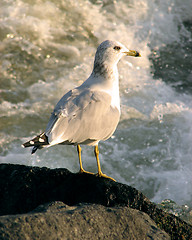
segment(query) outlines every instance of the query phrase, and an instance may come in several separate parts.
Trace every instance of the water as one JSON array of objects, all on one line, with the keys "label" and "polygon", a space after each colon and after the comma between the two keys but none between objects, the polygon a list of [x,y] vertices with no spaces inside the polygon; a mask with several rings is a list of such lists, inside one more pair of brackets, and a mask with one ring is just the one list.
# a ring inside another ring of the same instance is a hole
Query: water
[{"label": "water", "polygon": [[[129,48],[141,52],[143,58],[123,58],[119,64],[121,103],[122,113],[120,123],[113,137],[105,142],[100,143],[100,158],[103,172],[113,177],[118,181],[134,186],[142,192],[153,201],[160,202],[164,199],[171,199],[178,204],[186,204],[191,205],[192,195],[192,92],[192,19],[191,13],[192,5],[191,0],[177,0],[155,1],[148,0],[112,1],[108,0],[104,1],[62,1],[0,0],[0,146],[0,162],[44,166],[53,168],[64,167],[76,172],[79,170],[76,148],[69,146],[57,146],[39,151],[34,156],[30,156],[30,150],[20,148],[21,144],[43,131],[55,104],[68,90],[82,83],[91,73],[94,55],[97,47],[102,41],[108,39],[120,41]],[[86,170],[97,172],[96,163],[92,148],[84,146],[83,151],[83,163]]]}]

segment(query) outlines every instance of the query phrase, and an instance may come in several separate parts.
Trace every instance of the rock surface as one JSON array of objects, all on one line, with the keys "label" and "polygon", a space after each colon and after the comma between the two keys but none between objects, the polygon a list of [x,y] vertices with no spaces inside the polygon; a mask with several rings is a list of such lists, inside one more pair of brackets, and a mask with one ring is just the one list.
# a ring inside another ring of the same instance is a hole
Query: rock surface
[{"label": "rock surface", "polygon": [[106,179],[87,174],[74,174],[65,169],[53,169],[23,166],[22,165],[0,164],[0,215],[6,215],[0,217],[0,239],[171,239],[191,239],[192,233],[192,227],[177,217],[165,212],[158,208],[141,193],[132,187]]},{"label": "rock surface", "polygon": [[[22,240],[29,239],[71,239],[75,240],[84,239],[124,239],[128,240],[139,239],[154,239],[158,240],[171,239],[168,235],[157,227],[147,214],[144,213],[137,210],[126,207],[117,207],[111,208],[93,204],[89,205],[69,206],[61,202],[54,202],[45,206],[41,206],[32,213],[6,217],[8,216],[1,217],[1,236],[3,240],[16,239]],[[11,232],[10,229],[14,229]]]}]

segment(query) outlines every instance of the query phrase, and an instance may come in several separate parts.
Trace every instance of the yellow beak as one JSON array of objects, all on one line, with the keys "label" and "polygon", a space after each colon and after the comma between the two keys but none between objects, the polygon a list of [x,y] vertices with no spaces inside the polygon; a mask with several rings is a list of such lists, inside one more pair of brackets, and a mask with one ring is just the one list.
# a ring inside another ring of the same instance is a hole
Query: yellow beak
[{"label": "yellow beak", "polygon": [[139,52],[132,50],[128,50],[130,51],[124,53],[128,56],[141,57],[141,54]]}]

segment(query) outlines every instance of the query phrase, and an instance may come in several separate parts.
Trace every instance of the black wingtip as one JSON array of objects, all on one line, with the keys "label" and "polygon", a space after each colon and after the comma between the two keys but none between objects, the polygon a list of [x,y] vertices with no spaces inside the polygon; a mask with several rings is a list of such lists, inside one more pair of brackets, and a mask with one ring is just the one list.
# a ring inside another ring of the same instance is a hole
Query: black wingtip
[{"label": "black wingtip", "polygon": [[31,141],[30,141],[23,143],[21,146],[24,148],[34,146],[34,144],[31,144]]},{"label": "black wingtip", "polygon": [[31,154],[34,154],[37,150],[39,147],[38,146],[34,146],[31,152]]},{"label": "black wingtip", "polygon": [[[27,147],[32,147],[36,148],[35,147],[39,148],[39,147],[41,148],[46,145],[49,145],[48,138],[45,134],[46,133],[43,133],[37,136],[31,140],[22,144],[22,147],[26,148]],[[36,150],[35,148],[34,151]]]}]

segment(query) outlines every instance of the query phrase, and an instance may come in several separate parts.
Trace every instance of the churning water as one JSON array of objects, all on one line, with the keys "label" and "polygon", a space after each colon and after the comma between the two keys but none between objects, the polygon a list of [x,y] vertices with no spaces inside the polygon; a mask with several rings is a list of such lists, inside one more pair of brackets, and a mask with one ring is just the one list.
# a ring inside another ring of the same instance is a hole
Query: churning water
[{"label": "churning water", "polygon": [[[192,32],[192,0],[122,0],[118,1],[108,0],[103,1],[89,0],[52,0],[48,1],[40,0],[0,0],[0,162],[44,166],[54,168],[63,167],[75,172],[79,170],[78,160],[76,150],[73,146],[57,146],[39,151],[34,156],[30,156],[30,150],[21,148],[21,144],[43,131],[54,106],[63,94],[82,83],[91,73],[96,48],[103,41],[107,39],[119,41],[129,48],[141,52],[142,58],[124,57],[119,64],[121,107],[122,111],[121,120],[113,137],[105,142],[100,143],[100,158],[103,172],[113,177],[118,181],[134,186],[142,192],[153,201],[158,202],[168,197],[180,204],[190,204],[192,199]],[[83,147],[83,162],[85,169],[93,172],[97,171],[95,158],[91,147]]]}]

